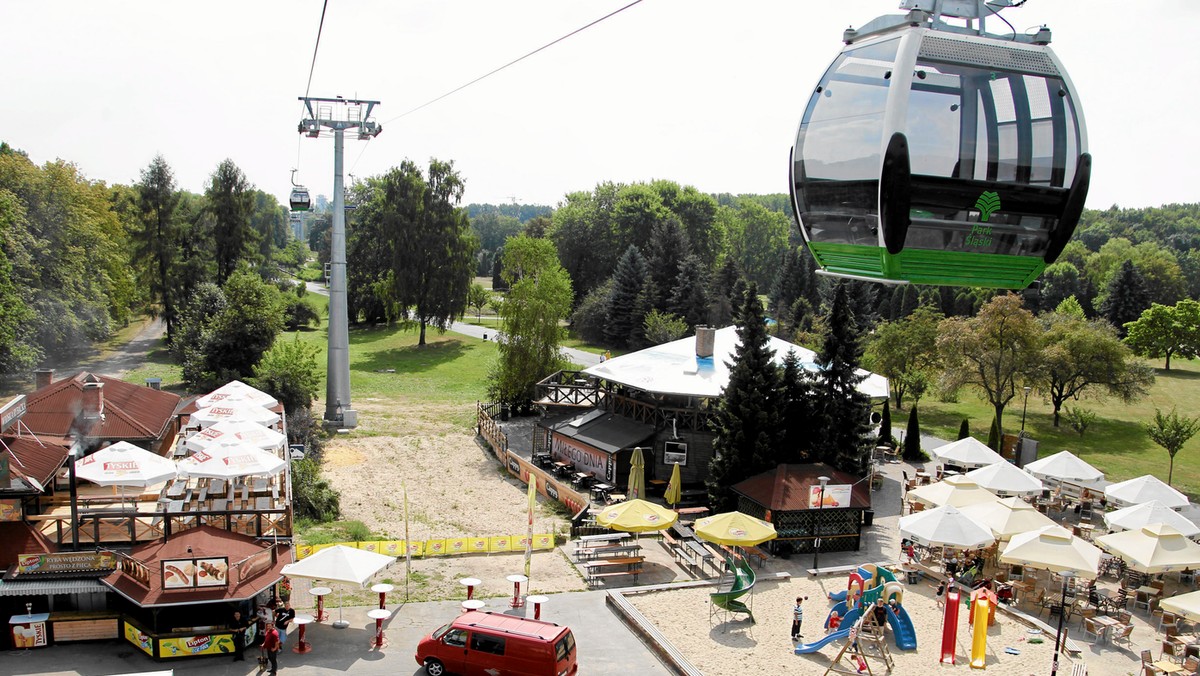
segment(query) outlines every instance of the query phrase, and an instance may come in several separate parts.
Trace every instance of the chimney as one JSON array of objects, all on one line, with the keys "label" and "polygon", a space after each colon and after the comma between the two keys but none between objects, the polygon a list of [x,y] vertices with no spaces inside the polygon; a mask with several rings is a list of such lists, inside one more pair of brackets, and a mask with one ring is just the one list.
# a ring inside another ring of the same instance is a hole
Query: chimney
[{"label": "chimney", "polygon": [[103,382],[87,382],[83,384],[82,403],[82,409],[85,419],[92,420],[98,420],[102,418],[104,405],[103,398]]},{"label": "chimney", "polygon": [[696,344],[696,354],[697,358],[705,359],[712,358],[714,350],[715,332],[714,328],[703,325],[698,325],[695,330]]},{"label": "chimney", "polygon": [[145,380],[146,386],[152,389],[157,390],[161,390],[162,377],[154,377],[152,378],[148,378]]},{"label": "chimney", "polygon": [[51,384],[53,380],[54,369],[46,368],[39,368],[34,371],[34,390],[39,390]]}]

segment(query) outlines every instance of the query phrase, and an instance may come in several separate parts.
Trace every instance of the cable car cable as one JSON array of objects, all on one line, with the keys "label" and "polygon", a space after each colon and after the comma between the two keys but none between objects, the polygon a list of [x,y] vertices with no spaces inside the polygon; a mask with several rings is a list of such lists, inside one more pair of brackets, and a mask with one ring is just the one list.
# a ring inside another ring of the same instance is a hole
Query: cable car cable
[{"label": "cable car cable", "polygon": [[384,122],[386,124],[407,116],[454,94],[548,48],[614,16],[642,2],[642,0],[634,0],[634,1],[573,31],[503,65],[460,86]]},{"label": "cable car cable", "polygon": [[[314,46],[313,54],[310,66],[310,72],[306,83],[305,98],[308,98],[311,88],[311,83],[315,69],[315,65],[322,33],[324,20],[328,4],[328,0],[324,0],[317,34]],[[297,169],[300,165],[301,149],[302,138],[298,135],[297,142]],[[304,112],[304,105],[302,102],[301,107],[301,116]]]}]

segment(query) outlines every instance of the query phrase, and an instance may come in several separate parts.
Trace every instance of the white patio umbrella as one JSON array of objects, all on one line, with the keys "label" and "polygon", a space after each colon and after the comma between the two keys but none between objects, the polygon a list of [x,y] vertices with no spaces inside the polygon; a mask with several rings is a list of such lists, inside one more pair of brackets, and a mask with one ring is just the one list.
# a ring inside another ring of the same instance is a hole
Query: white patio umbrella
[{"label": "white patio umbrella", "polygon": [[1078,482],[1089,482],[1104,479],[1104,474],[1069,451],[1065,450],[1055,454],[1027,464],[1024,469],[1038,478]]},{"label": "white patio umbrella", "polygon": [[[376,574],[397,560],[393,557],[341,545],[337,545],[323,549],[300,561],[285,565],[281,570],[282,574],[291,577],[352,584],[364,589],[367,582]],[[339,603],[339,620],[334,626],[347,626],[341,618],[341,607]]]},{"label": "white patio umbrella", "polygon": [[1040,493],[1043,488],[1042,481],[1020,468],[1007,462],[1002,462],[983,467],[967,472],[964,476],[990,492],[1007,495],[1035,495]]},{"label": "white patio umbrella", "polygon": [[146,487],[157,484],[176,477],[177,473],[175,463],[168,459],[123,441],[119,441],[75,461],[75,476],[103,486],[121,486],[123,499],[125,486]]},{"label": "white patio umbrella", "polygon": [[257,423],[242,421],[233,421],[225,420],[213,424],[188,437],[184,445],[194,451],[204,450],[215,444],[230,440],[245,443],[266,450],[279,449],[286,441],[286,435]]},{"label": "white patio umbrella", "polygon": [[1159,602],[1159,607],[1163,610],[1181,615],[1187,619],[1194,622],[1200,621],[1200,591],[1188,592],[1190,593],[1181,594],[1165,599]]},{"label": "white patio umbrella", "polygon": [[197,408],[205,408],[216,405],[225,405],[231,401],[243,402],[247,404],[263,407],[275,407],[279,402],[270,395],[240,381],[235,380],[224,385],[197,400]]},{"label": "white patio umbrella", "polygon": [[243,476],[276,474],[286,466],[286,460],[274,454],[242,442],[226,442],[216,444],[203,451],[198,452],[178,462],[179,473],[184,476],[228,479]]},{"label": "white patio umbrella", "polygon": [[1190,540],[1173,527],[1163,524],[1153,524],[1138,529],[1115,533],[1096,538],[1095,543],[1104,550],[1123,559],[1130,568],[1148,574],[1154,574],[1191,568],[1200,567],[1200,546]]},{"label": "white patio umbrella", "polygon": [[1192,537],[1200,534],[1200,528],[1182,514],[1171,509],[1157,500],[1152,500],[1146,503],[1139,504],[1109,512],[1104,515],[1105,524],[1112,530],[1136,530],[1152,524],[1165,524],[1170,526],[1181,533],[1186,537]]},{"label": "white patio umbrella", "polygon": [[970,548],[993,544],[995,538],[990,530],[953,506],[947,505],[901,517],[899,523],[901,535],[926,546],[942,546],[960,548]]},{"label": "white patio umbrella", "polygon": [[1172,509],[1181,508],[1189,504],[1187,497],[1152,475],[1145,475],[1137,478],[1109,485],[1104,490],[1106,497],[1124,505],[1135,505],[1155,500]]},{"label": "white patio umbrella", "polygon": [[278,414],[260,406],[243,404],[227,406],[215,406],[199,409],[190,415],[190,422],[198,424],[202,429],[221,421],[240,422],[251,422],[263,425],[269,425],[277,423],[280,418]]},{"label": "white patio umbrella", "polygon": [[1005,459],[985,444],[972,437],[967,437],[930,450],[935,459],[944,464],[950,464],[970,468],[977,468],[1000,463],[1007,464]]},{"label": "white patio umbrella", "polygon": [[939,506],[948,505],[959,507],[987,502],[993,502],[998,499],[995,494],[983,488],[972,480],[964,476],[950,476],[942,481],[917,488],[908,492],[908,499],[930,506]]},{"label": "white patio umbrella", "polygon": [[989,528],[998,540],[1005,541],[1016,535],[1037,530],[1044,527],[1056,525],[1054,521],[1020,498],[1010,497],[994,502],[977,504],[964,507],[961,510],[964,515]]}]

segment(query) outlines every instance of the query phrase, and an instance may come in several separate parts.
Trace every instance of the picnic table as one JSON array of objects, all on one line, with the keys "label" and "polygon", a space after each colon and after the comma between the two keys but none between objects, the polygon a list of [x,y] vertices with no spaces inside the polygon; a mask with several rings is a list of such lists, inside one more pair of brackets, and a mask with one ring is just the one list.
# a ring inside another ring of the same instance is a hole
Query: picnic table
[{"label": "picnic table", "polygon": [[580,542],[585,543],[590,543],[603,542],[617,540],[622,540],[629,537],[628,533],[618,532],[620,533],[610,533],[582,536],[577,539],[577,548]]},{"label": "picnic table", "polygon": [[582,560],[597,559],[603,557],[629,555],[634,555],[641,551],[641,546],[638,544],[626,544],[619,542],[611,544],[602,544],[590,547],[576,549],[576,555]]},{"label": "picnic table", "polygon": [[174,480],[167,490],[167,497],[175,500],[182,499],[186,493],[188,482],[185,480]]},{"label": "picnic table", "polygon": [[680,536],[681,539],[688,540],[695,538],[695,535],[691,528],[683,524],[677,522],[670,527]]},{"label": "picnic table", "polygon": [[702,564],[706,562],[710,567],[715,567],[714,556],[712,552],[700,542],[694,539],[688,539],[684,544],[694,555],[698,557]]},{"label": "picnic table", "polygon": [[593,583],[602,578],[613,576],[632,575],[636,583],[641,565],[646,558],[642,556],[631,556],[587,561],[582,564],[585,568],[588,582]]}]

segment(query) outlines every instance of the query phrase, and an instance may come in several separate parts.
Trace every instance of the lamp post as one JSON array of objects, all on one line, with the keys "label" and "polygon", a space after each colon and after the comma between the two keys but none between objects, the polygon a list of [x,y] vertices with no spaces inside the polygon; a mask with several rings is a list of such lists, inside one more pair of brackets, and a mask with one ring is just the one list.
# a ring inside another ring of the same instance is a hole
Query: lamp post
[{"label": "lamp post", "polygon": [[1057,630],[1055,648],[1053,658],[1051,676],[1057,676],[1058,670],[1060,651],[1060,647],[1062,644],[1062,638],[1064,618],[1066,610],[1065,605],[1065,601],[1069,579],[1075,574],[1071,572],[1063,572],[1061,575],[1063,579],[1062,590],[1059,613],[1060,615]]},{"label": "lamp post", "polygon": [[1024,399],[1022,417],[1021,430],[1020,437],[1024,437],[1028,397],[1032,388],[1028,386],[1023,387]]},{"label": "lamp post", "polygon": [[824,502],[823,497],[825,488],[830,478],[826,476],[820,476],[818,479],[820,486],[818,512],[818,516],[814,520],[814,532],[816,535],[814,546],[814,562],[813,566],[814,570],[818,570],[819,554],[821,545],[820,530],[820,512],[823,511]]}]

